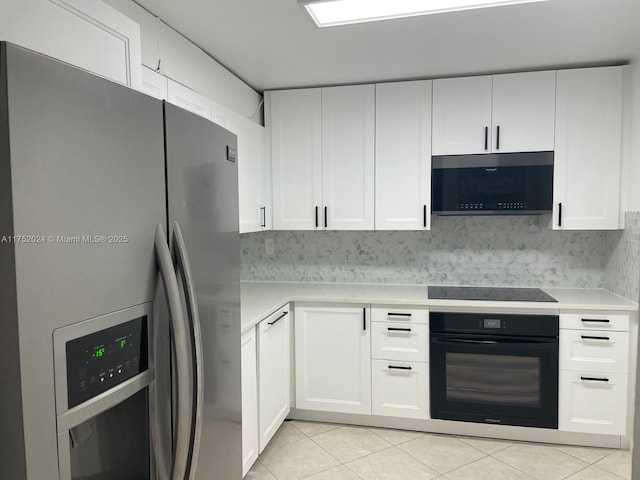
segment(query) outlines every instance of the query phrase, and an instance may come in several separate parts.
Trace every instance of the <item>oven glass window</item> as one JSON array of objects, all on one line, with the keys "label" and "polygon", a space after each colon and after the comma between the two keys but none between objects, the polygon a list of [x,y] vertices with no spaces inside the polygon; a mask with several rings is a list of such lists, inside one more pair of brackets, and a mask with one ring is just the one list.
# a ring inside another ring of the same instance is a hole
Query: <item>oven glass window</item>
[{"label": "oven glass window", "polygon": [[539,357],[458,353],[446,352],[446,397],[447,401],[539,408],[541,404],[540,392],[541,366]]}]

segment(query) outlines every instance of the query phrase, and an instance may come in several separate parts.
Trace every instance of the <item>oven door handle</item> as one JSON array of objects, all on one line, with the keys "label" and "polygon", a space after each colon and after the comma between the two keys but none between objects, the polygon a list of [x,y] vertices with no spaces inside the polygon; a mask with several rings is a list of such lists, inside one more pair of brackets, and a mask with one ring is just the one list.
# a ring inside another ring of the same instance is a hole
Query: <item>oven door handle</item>
[{"label": "oven door handle", "polygon": [[494,340],[482,340],[466,339],[449,338],[445,339],[436,339],[437,343],[450,344],[460,343],[467,344],[480,344],[485,345],[489,344],[508,343],[513,343],[511,342],[501,342]]}]

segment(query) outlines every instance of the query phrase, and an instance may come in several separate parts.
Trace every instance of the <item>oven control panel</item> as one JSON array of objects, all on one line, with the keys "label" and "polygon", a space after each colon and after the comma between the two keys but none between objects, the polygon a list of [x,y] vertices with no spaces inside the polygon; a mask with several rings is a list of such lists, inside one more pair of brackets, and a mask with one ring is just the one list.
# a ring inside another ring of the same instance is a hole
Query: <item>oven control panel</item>
[{"label": "oven control panel", "polygon": [[66,365],[68,400],[68,409],[78,405],[114,387],[135,376],[148,368],[148,349],[147,316],[143,316],[66,342]]}]

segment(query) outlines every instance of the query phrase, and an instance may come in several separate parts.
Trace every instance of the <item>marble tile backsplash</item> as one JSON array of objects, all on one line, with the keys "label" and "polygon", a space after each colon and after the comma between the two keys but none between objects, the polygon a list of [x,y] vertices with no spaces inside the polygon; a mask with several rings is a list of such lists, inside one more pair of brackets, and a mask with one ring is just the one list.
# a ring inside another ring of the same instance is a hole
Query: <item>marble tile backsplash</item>
[{"label": "marble tile backsplash", "polygon": [[626,212],[625,230],[606,232],[606,248],[609,255],[605,270],[605,288],[620,295],[637,302],[640,300],[640,212]]},{"label": "marble tile backsplash", "polygon": [[[362,282],[375,283],[477,285],[510,286],[545,286],[599,288],[603,287],[608,255],[607,247],[612,243],[604,232],[594,231],[561,232],[548,230],[547,219],[535,216],[505,216],[501,217],[433,217],[431,232],[402,231],[277,231],[241,235],[242,267],[242,279],[256,281]],[[265,253],[264,239],[274,239],[275,253],[271,255]]]}]

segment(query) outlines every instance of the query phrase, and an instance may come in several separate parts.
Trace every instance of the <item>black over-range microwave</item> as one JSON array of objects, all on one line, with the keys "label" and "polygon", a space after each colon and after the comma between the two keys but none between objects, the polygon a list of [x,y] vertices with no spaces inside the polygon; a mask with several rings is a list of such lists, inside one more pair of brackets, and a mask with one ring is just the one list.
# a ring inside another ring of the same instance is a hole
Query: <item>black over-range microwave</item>
[{"label": "black over-range microwave", "polygon": [[526,214],[542,214],[551,212],[553,205],[553,182],[554,154],[551,150],[543,152],[439,156],[432,157],[432,214],[439,215]]}]

